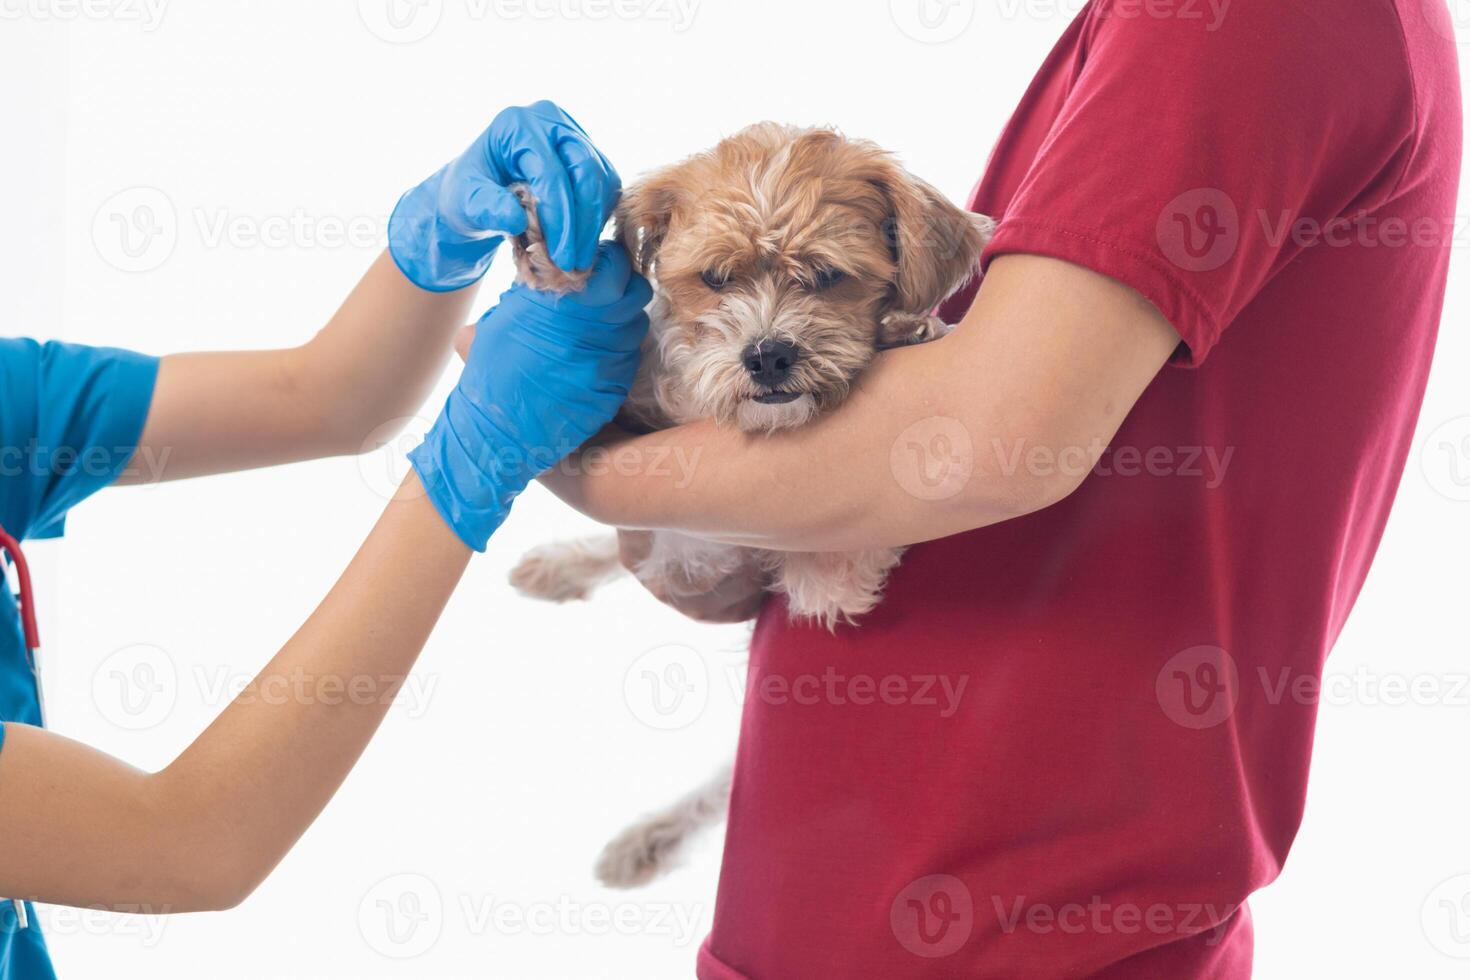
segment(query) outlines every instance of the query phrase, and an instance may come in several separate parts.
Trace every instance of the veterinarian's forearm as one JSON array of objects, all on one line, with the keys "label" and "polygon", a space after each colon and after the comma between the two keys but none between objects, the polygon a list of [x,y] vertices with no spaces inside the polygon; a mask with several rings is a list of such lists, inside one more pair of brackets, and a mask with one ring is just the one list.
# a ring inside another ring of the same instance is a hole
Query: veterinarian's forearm
[{"label": "veterinarian's forearm", "polygon": [[146,908],[155,913],[231,907],[251,892],[289,850],[334,794],[378,727],[469,561],[470,551],[446,526],[411,475],[349,566],[318,609],[254,681],[176,761],[158,774],[148,774],[52,733],[19,725],[7,726],[0,769],[0,895],[68,905]]},{"label": "veterinarian's forearm", "polygon": [[829,551],[900,546],[959,533],[1029,513],[1064,498],[1085,478],[1132,405],[1178,344],[1178,337],[1153,307],[1117,282],[1065,262],[1023,255],[995,259],[974,305],[954,333],[933,343],[887,352],[863,375],[845,406],[805,427],[768,436],[749,436],[704,422],[630,440],[602,453],[584,453],[542,477],[552,490],[595,519],[625,527],[671,529],[737,544],[780,550]]},{"label": "veterinarian's forearm", "polygon": [[435,294],[412,285],[385,252],[376,260],[325,327],[301,347],[277,350],[185,353],[163,358],[150,411],[134,460],[119,484],[156,482],[370,450],[397,431],[397,423],[418,409],[442,371],[455,329],[465,322],[475,289]]}]

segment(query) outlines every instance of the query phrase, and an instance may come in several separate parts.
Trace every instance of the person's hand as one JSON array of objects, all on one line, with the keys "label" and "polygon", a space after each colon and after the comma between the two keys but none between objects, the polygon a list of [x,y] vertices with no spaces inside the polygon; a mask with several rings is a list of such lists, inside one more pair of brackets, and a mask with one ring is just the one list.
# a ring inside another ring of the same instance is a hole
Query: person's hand
[{"label": "person's hand", "polygon": [[504,236],[522,234],[528,226],[525,211],[508,187],[519,182],[530,186],[552,261],[563,271],[587,269],[593,263],[600,234],[621,192],[621,177],[573,118],[552,102],[542,100],[529,106],[507,108],[498,114],[484,133],[460,156],[400,198],[388,225],[389,251],[407,278],[426,291],[450,291],[476,283],[484,274]]},{"label": "person's hand", "polygon": [[738,623],[754,618],[759,612],[767,593],[768,581],[755,562],[746,562],[734,572],[715,583],[695,583],[686,579],[674,580],[638,574],[642,563],[650,553],[653,537],[652,532],[618,529],[619,560],[652,595],[660,601],[697,621],[708,623]]},{"label": "person's hand", "polygon": [[610,422],[626,397],[635,374],[648,321],[643,309],[652,296],[647,280],[633,272],[625,249],[606,241],[598,249],[593,273],[584,291],[559,297],[522,286],[512,287],[478,323],[461,378],[424,442],[409,455],[413,466],[441,516],[470,547],[480,551],[508,512],[513,500],[537,474],[549,468]]}]

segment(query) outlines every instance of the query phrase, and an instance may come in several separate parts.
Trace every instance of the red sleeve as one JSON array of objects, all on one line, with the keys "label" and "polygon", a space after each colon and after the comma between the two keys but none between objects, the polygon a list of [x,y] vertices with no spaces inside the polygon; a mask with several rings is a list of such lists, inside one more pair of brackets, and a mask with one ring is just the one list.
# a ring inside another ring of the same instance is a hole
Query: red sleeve
[{"label": "red sleeve", "polygon": [[1185,341],[1190,363],[1202,361],[1231,322],[1273,276],[1319,233],[1380,206],[1392,197],[1407,157],[1416,109],[1400,24],[1391,0],[1323,3],[1318,0],[1098,0],[1089,16],[1085,59],[1059,116],[1001,221],[984,261],[1005,253],[1041,254],[1074,262],[1129,285],[1157,306]]}]

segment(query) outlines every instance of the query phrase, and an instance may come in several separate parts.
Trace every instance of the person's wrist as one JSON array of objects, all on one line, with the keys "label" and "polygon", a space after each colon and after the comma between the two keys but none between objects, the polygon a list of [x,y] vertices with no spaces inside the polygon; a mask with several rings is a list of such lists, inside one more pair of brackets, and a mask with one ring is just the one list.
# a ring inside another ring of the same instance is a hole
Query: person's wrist
[{"label": "person's wrist", "polygon": [[481,428],[469,424],[466,414],[478,411],[467,403],[462,392],[456,389],[422,443],[409,454],[409,461],[436,510],[461,540],[476,552],[484,551],[489,539],[508,516],[515,497],[524,490],[535,473],[530,472],[523,453],[486,437]]}]

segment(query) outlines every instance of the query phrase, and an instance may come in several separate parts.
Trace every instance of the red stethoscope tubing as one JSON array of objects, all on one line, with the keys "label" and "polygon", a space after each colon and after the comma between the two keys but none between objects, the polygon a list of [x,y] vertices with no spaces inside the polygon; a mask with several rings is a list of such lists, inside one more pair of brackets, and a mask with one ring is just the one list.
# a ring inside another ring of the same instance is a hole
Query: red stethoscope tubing
[{"label": "red stethoscope tubing", "polygon": [[[7,557],[15,569],[19,586],[17,599],[24,639],[31,668],[36,677],[38,701],[40,697],[40,682],[36,656],[40,645],[36,619],[33,588],[29,567],[19,542],[0,526],[0,558]],[[28,915],[24,903],[16,899],[13,903],[19,929],[29,929]]]},{"label": "red stethoscope tubing", "polygon": [[18,541],[7,533],[4,528],[0,526],[0,555],[7,556],[16,570],[19,584],[19,611],[26,647],[33,657],[40,645],[34,606],[31,577],[28,564]]}]

